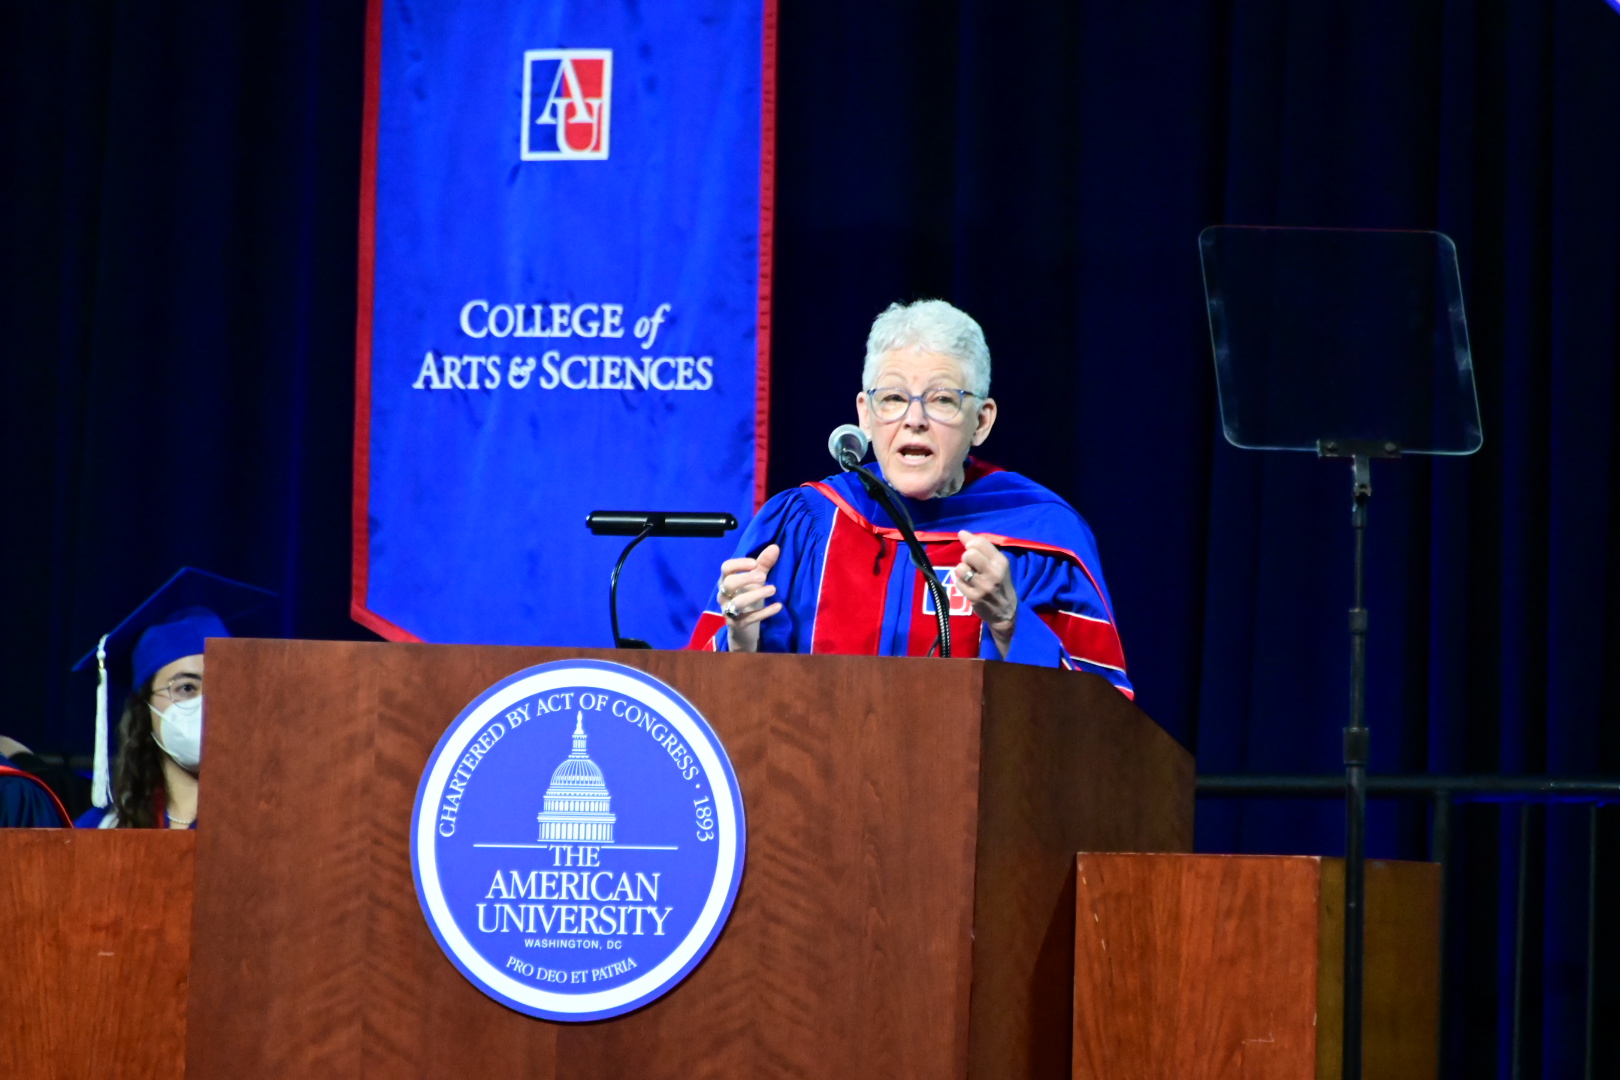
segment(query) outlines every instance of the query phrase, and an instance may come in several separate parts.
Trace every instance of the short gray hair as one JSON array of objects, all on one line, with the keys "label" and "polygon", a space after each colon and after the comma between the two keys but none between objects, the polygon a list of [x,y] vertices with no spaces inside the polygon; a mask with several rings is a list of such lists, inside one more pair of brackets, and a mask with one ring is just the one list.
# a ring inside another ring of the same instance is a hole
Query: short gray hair
[{"label": "short gray hair", "polygon": [[991,360],[983,332],[977,321],[944,300],[920,300],[908,305],[893,303],[874,320],[867,341],[862,380],[862,389],[872,389],[883,356],[892,350],[912,349],[939,354],[958,361],[963,367],[966,389],[982,399],[988,397],[990,389]]}]

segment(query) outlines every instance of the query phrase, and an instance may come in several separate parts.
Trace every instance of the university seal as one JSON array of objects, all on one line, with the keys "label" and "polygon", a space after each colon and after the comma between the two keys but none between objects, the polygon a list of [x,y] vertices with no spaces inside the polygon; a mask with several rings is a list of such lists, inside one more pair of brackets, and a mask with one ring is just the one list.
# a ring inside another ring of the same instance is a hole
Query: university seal
[{"label": "university seal", "polygon": [[637,670],[603,661],[576,660],[540,665],[510,676],[479,695],[452,722],[432,753],[419,785],[412,821],[412,863],[418,898],[430,928],[450,961],[484,993],[518,1011],[553,1021],[594,1021],[633,1011],[671,990],[699,963],[718,937],[732,909],[744,864],[746,827],[740,791],[726,751],[704,718],[675,689]]}]

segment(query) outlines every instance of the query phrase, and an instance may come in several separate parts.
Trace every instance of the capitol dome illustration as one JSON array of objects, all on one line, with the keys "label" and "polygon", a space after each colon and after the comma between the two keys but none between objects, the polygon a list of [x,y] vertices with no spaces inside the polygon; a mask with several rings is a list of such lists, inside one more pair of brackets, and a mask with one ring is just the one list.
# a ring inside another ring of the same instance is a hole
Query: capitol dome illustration
[{"label": "capitol dome illustration", "polygon": [[583,842],[611,844],[616,816],[610,812],[610,795],[601,770],[587,755],[582,711],[577,716],[572,752],[554,771],[544,799],[544,809],[538,816],[540,842]]}]

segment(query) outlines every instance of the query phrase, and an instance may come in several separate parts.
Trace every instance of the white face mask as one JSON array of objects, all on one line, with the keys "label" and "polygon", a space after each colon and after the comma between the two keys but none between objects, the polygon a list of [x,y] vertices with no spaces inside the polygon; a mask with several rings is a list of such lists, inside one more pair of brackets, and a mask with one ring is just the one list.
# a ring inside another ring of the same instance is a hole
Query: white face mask
[{"label": "white face mask", "polygon": [[196,773],[200,765],[202,730],[202,699],[200,695],[190,701],[172,704],[167,710],[152,709],[161,719],[162,737],[156,724],[153,729],[153,739],[166,754],[187,771]]}]

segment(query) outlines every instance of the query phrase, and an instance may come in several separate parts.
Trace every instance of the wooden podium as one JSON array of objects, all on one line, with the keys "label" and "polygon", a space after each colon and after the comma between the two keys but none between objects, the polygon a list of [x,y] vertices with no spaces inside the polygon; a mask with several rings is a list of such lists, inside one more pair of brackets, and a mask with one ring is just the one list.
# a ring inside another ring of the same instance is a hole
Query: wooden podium
[{"label": "wooden podium", "polygon": [[0,955],[0,1077],[10,1080],[172,1080],[183,1075],[185,1064],[185,1016],[192,922],[194,834],[188,831],[124,830],[0,829],[0,916],[9,932]]},{"label": "wooden podium", "polygon": [[[1074,1080],[1117,1077],[1197,1077],[1213,1080],[1340,1080],[1342,1048],[1344,860],[1301,856],[1085,854],[1078,855]],[[1441,873],[1438,863],[1367,861],[1363,1073],[1372,1080],[1433,1080],[1438,1075]]]},{"label": "wooden podium", "polygon": [[[209,644],[208,760],[198,832],[0,830],[0,912],[15,931],[0,967],[0,1077],[69,1079],[298,1077],[656,1078],[661,1077],[1068,1077],[1071,1057],[1077,850],[1184,851],[1192,843],[1192,759],[1106,682],[1093,676],[976,661],[221,640]],[[432,746],[462,707],[497,680],[540,662],[581,656],[616,661],[656,674],[692,701],[720,735],[738,774],[749,830],[747,861],[732,919],[704,962],[668,994],[635,1013],[593,1024],[555,1025],[508,1010],[472,987],[440,952],[417,905],[407,840],[414,792]]]},{"label": "wooden podium", "polygon": [[[196,844],[196,879],[186,1040],[189,1080],[271,1077],[693,1078],[702,1077],[1067,1077],[1070,1071],[1076,850],[1186,851],[1192,842],[1193,766],[1190,755],[1101,678],[989,662],[245,640],[210,642],[208,764]],[[407,839],[417,781],[435,742],[463,706],[499,679],[537,663],[580,656],[626,663],[671,683],[707,717],[729,752],[743,793],[749,831],[747,863],[732,918],[706,960],[680,985],[642,1010],[608,1021],[566,1026],[509,1011],[472,987],[440,952],[417,905]]]}]

